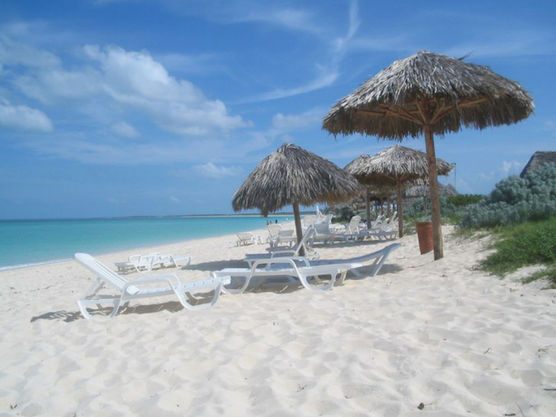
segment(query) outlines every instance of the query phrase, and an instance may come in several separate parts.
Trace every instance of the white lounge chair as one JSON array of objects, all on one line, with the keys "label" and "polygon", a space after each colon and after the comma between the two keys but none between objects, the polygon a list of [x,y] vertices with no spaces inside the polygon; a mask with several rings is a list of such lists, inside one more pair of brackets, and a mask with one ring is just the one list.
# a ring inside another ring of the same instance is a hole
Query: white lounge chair
[{"label": "white lounge chair", "polygon": [[[317,266],[331,264],[337,265],[338,264],[349,264],[360,263],[362,267],[366,267],[366,263],[375,260],[370,266],[372,270],[368,276],[373,277],[379,272],[391,252],[401,247],[401,243],[393,243],[377,251],[356,257],[344,259],[331,259],[311,261],[307,260],[302,257],[293,257],[292,260],[297,261],[301,261],[305,265]],[[362,276],[358,269],[361,268],[351,268],[350,270],[357,276]]]},{"label": "white lounge chair", "polygon": [[191,262],[191,256],[176,256],[168,254],[160,255],[156,256],[153,262],[153,267],[158,266],[163,268],[166,267],[174,267],[178,268],[189,265]]},{"label": "white lounge chair", "polygon": [[128,258],[128,261],[122,262],[116,262],[115,264],[119,272],[126,272],[130,270],[134,270],[138,272],[148,272],[157,266],[161,268],[171,266],[178,268],[183,265],[184,266],[190,265],[191,257],[187,256],[176,256],[168,254],[161,254],[156,252],[146,255],[133,255]]},{"label": "white lounge chair", "polygon": [[348,223],[347,228],[346,232],[350,234],[356,234],[359,232],[360,228],[361,220],[361,216],[357,215],[351,218],[349,224]]},{"label": "white lounge chair", "polygon": [[308,244],[315,232],[314,228],[310,227],[303,235],[300,241],[294,246],[290,248],[276,247],[267,248],[269,253],[247,254],[244,260],[248,263],[250,267],[258,260],[271,258],[299,256],[302,248],[306,258],[312,260],[317,259],[321,256]]},{"label": "white lounge chair", "polygon": [[[310,265],[298,265],[294,260],[287,258],[274,258],[270,259],[264,259],[255,261],[251,268],[229,268],[217,271],[211,273],[211,277],[230,281],[232,283],[223,285],[222,290],[224,293],[235,294],[239,294],[245,291],[253,279],[261,278],[256,287],[260,287],[265,282],[267,277],[285,277],[291,280],[297,278],[302,286],[308,289],[317,290],[328,290],[333,287],[337,279],[342,283],[349,269],[361,267],[361,263],[352,263],[330,264],[314,266]],[[328,281],[323,281],[323,277],[329,277]]]},{"label": "white lounge chair", "polygon": [[262,240],[261,240],[260,236],[254,234],[249,232],[245,232],[241,233],[237,233],[238,239],[236,242],[236,246],[246,245],[253,244],[262,244]]},{"label": "white lounge chair", "polygon": [[271,247],[275,246],[278,236],[279,232],[283,229],[281,224],[270,224],[266,226],[268,231],[267,243],[269,243]]},{"label": "white lounge chair", "polygon": [[272,248],[284,247],[291,248],[297,241],[297,237],[294,233],[295,231],[291,229],[285,230],[280,230],[270,246]]},{"label": "white lounge chair", "polygon": [[374,238],[378,240],[390,240],[395,238],[398,234],[397,214],[395,212],[392,217],[387,220],[377,224],[370,229],[360,230],[359,235],[362,238]]},{"label": "white lounge chair", "polygon": [[123,262],[116,262],[115,264],[119,272],[126,272],[135,270],[137,272],[146,272],[152,270],[152,264],[154,257],[149,255],[141,255],[137,254],[129,256],[128,260]]},{"label": "white lounge chair", "polygon": [[315,233],[310,243],[322,243],[325,245],[331,244],[337,239],[344,241],[346,240],[346,237],[339,233],[336,233],[330,230],[330,225],[324,222],[313,225]]},{"label": "white lounge chair", "polygon": [[[97,278],[77,302],[83,316],[87,319],[92,318],[88,310],[88,306],[96,305],[99,309],[103,304],[110,304],[114,307],[109,317],[114,317],[122,304],[126,305],[132,300],[170,295],[176,295],[181,304],[188,309],[199,309],[213,306],[218,300],[224,283],[230,282],[216,277],[206,280],[187,283],[181,283],[178,277],[173,274],[166,274],[141,278],[130,282],[112,270],[90,255],[78,252],[75,256],[75,260],[87,269],[95,274]],[[195,297],[194,293],[202,291],[214,291],[211,301],[200,304],[191,304],[203,299]],[[117,290],[118,294],[105,296],[97,294],[105,285]]]}]

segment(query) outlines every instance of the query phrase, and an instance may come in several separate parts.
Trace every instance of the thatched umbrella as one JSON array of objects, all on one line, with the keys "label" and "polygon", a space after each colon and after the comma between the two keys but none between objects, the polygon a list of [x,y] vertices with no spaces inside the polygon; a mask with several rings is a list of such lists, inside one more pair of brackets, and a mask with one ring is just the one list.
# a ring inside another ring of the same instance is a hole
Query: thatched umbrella
[{"label": "thatched umbrella", "polygon": [[[430,195],[430,188],[427,181],[418,180],[420,181],[413,182],[415,183],[404,191],[404,197],[410,198],[414,198],[423,197],[424,215],[427,215],[427,202],[426,198]],[[457,190],[450,184],[446,185],[439,183],[438,186],[439,196],[457,196],[458,194]]]},{"label": "thatched umbrella", "polygon": [[[426,154],[420,151],[397,145],[379,152],[373,156],[363,155],[353,161],[345,167],[345,170],[351,174],[362,184],[380,186],[391,185],[395,185],[397,193],[398,219],[399,236],[403,238],[403,185],[408,182],[429,177],[429,167]],[[438,175],[448,175],[454,166],[440,159],[437,159],[436,167]]]},{"label": "thatched umbrella", "polygon": [[296,232],[299,241],[302,236],[302,230],[299,209],[299,205],[310,206],[320,202],[335,203],[345,201],[361,191],[359,183],[349,174],[331,162],[293,144],[285,144],[263,160],[253,171],[234,195],[232,205],[235,211],[257,208],[265,216],[287,205],[293,205]]},{"label": "thatched umbrella", "polygon": [[406,136],[416,137],[424,133],[429,167],[429,179],[431,195],[434,245],[434,256],[437,260],[443,257],[443,251],[435,151],[433,135],[459,131],[463,126],[483,129],[488,127],[515,123],[528,117],[534,110],[532,98],[518,83],[498,75],[486,67],[464,62],[460,59],[423,51],[405,59],[397,61],[370,79],[352,93],[339,101],[324,119],[323,128],[335,135],[358,133],[401,141]]}]

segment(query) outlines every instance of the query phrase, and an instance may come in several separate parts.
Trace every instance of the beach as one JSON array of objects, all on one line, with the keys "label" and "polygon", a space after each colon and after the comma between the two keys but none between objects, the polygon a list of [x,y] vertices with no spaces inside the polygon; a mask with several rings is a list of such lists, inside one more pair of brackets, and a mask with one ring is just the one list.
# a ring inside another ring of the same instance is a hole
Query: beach
[{"label": "beach", "polygon": [[[360,278],[349,275],[344,284],[329,291],[315,291],[292,285],[272,285],[237,295],[223,294],[215,306],[200,310],[185,310],[174,297],[138,300],[111,320],[105,316],[83,320],[76,303],[95,276],[73,260],[0,272],[0,416],[346,416],[350,417],[469,416],[499,417],[504,416],[548,417],[556,415],[556,290],[545,290],[540,282],[524,285],[518,281],[526,270],[501,279],[476,269],[477,262],[488,255],[488,237],[468,239],[454,236],[452,227],[445,227],[444,258],[434,262],[432,252],[421,256],[415,233],[396,240],[403,246],[392,253],[377,276]],[[191,266],[162,270],[176,274],[184,282],[207,279],[211,270],[247,266],[242,260],[246,253],[264,253],[267,245],[235,246],[235,234],[141,250],[192,256]],[[350,258],[377,250],[392,242],[365,242],[316,247],[323,259]],[[111,267],[136,252],[129,251],[98,256],[101,261]],[[159,270],[143,274],[127,274],[128,279],[158,274]],[[255,232],[266,238],[266,230]]]}]

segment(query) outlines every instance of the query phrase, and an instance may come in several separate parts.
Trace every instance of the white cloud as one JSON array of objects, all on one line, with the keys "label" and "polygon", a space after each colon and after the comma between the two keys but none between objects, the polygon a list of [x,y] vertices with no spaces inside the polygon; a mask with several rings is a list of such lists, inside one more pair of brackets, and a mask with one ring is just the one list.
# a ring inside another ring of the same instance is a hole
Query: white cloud
[{"label": "white cloud", "polygon": [[19,76],[15,79],[14,84],[27,96],[48,104],[62,100],[80,100],[90,98],[101,93],[100,86],[100,79],[98,73],[89,69],[82,71],[67,71],[61,68],[49,68],[44,70]]},{"label": "white cloud", "polygon": [[111,127],[111,131],[118,136],[128,138],[135,138],[140,136],[139,132],[132,126],[129,124],[125,122],[118,122],[120,123],[113,124]]},{"label": "white cloud", "polygon": [[205,177],[214,178],[223,178],[235,176],[240,175],[244,170],[240,167],[220,167],[210,162],[208,163],[192,167],[201,175]]},{"label": "white cloud", "polygon": [[270,9],[262,7],[256,11],[252,9],[246,12],[242,20],[247,21],[259,21],[265,23],[269,23],[292,30],[313,33],[319,33],[323,32],[323,28],[318,23],[312,13],[302,9],[282,8],[274,8]]},{"label": "white cloud", "polygon": [[241,117],[229,115],[225,105],[219,100],[209,100],[191,82],[184,80],[178,80],[168,74],[165,68],[145,52],[129,52],[117,47],[109,47],[102,49],[97,46],[86,46],[85,51],[91,59],[98,62],[101,67],[104,91],[117,102],[146,114],[162,129],[179,134],[204,136],[219,131],[227,132],[250,124],[243,121]]},{"label": "white cloud", "polygon": [[170,199],[172,202],[179,203],[180,201],[177,197],[173,196],[170,196]]},{"label": "white cloud", "polygon": [[332,85],[339,76],[339,72],[334,68],[320,68],[320,75],[318,75],[316,79],[310,81],[304,85],[299,86],[288,89],[278,89],[249,98],[241,101],[245,103],[264,101],[274,100],[298,95],[303,94],[324,88]]},{"label": "white cloud", "polygon": [[294,115],[285,115],[281,113],[276,114],[273,118],[272,122],[273,128],[280,130],[287,131],[305,129],[322,122],[323,113],[319,110],[312,110],[302,114]]},{"label": "white cloud", "polygon": [[8,101],[0,101],[0,125],[4,126],[10,129],[17,130],[37,132],[50,132],[54,130],[52,122],[44,113],[39,110],[22,105],[15,106],[10,104]]},{"label": "white cloud", "polygon": [[316,14],[308,10],[297,7],[285,7],[281,4],[275,5],[270,2],[251,1],[247,0],[233,1],[225,1],[227,2],[205,0],[201,2],[172,2],[172,7],[179,8],[186,13],[203,14],[208,19],[234,24],[251,22],[264,24],[266,28],[272,26],[282,29],[299,32],[303,32],[311,34],[320,34],[324,32],[326,28],[324,27]]},{"label": "white cloud", "polygon": [[21,65],[34,68],[47,67],[55,67],[60,65],[60,59],[55,55],[47,51],[41,50],[23,43],[15,41],[8,37],[0,35],[0,62],[6,66],[15,65]]},{"label": "white cloud", "polygon": [[139,113],[157,125],[160,129],[180,135],[199,136],[205,137],[214,134],[226,134],[238,128],[252,126],[239,116],[230,115],[223,101],[207,99],[201,90],[188,81],[171,76],[163,65],[158,62],[147,52],[128,51],[115,46],[102,48],[94,45],[85,46],[79,62],[73,63],[71,70],[66,69],[64,63],[55,55],[3,37],[0,40],[0,61],[4,73],[9,75],[9,81],[28,97],[50,104],[70,103],[79,101],[79,106],[82,110],[89,104],[95,101],[105,108],[111,108],[122,113],[129,112]]},{"label": "white cloud", "polygon": [[519,174],[524,165],[522,163],[513,161],[514,162],[511,162],[503,161],[502,166],[500,170],[504,176],[513,175]]}]

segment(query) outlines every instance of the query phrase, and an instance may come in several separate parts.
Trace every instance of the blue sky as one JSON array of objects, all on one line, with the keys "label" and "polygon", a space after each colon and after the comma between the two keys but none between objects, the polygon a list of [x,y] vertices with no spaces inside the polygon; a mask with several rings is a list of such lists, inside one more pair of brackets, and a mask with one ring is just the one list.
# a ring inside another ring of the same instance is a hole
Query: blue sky
[{"label": "blue sky", "polygon": [[[499,74],[519,82],[535,98],[535,114],[519,124],[483,130],[466,130],[436,138],[437,157],[456,164],[455,174],[441,182],[454,184],[461,193],[489,193],[500,179],[520,172],[535,150],[556,151],[556,3],[552,1],[378,1],[134,0],[0,0],[0,219],[45,218],[79,218],[113,216],[230,213],[232,195],[259,162],[285,142],[293,142],[343,167],[362,154],[373,154],[396,143],[371,137],[354,136],[334,138],[321,128],[324,115],[336,102],[394,61],[425,50],[457,57],[472,54],[466,61],[488,66]],[[402,145],[425,151],[423,138],[405,140]]]}]

